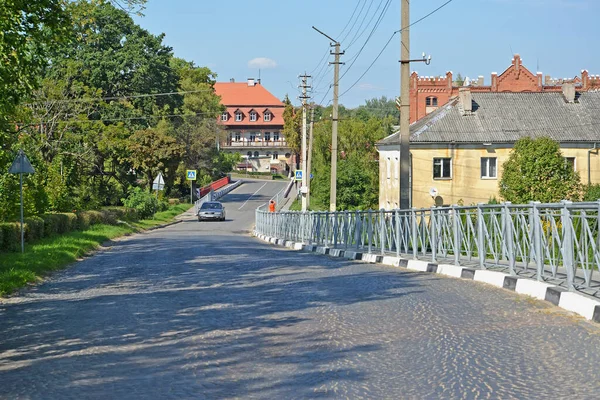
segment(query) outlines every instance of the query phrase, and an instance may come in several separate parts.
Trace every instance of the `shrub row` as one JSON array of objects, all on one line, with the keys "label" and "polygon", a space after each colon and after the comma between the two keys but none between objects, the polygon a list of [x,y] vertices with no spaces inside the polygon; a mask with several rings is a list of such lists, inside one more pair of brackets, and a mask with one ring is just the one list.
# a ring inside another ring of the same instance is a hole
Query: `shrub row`
[{"label": "shrub row", "polygon": [[[26,242],[30,243],[43,238],[66,233],[77,230],[84,230],[95,224],[102,224],[115,225],[118,220],[136,221],[138,219],[136,210],[123,207],[111,207],[96,211],[82,211],[74,213],[48,213],[41,216],[28,217],[24,221],[24,237]],[[5,222],[0,224],[0,251],[20,251],[20,223],[16,222]]]}]

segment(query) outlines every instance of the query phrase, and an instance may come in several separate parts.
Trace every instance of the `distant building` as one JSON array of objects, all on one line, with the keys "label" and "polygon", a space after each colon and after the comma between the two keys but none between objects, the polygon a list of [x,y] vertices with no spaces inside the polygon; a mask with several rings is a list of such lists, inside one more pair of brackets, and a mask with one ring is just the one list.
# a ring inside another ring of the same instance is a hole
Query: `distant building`
[{"label": "distant building", "polygon": [[[502,176],[502,164],[508,159],[515,142],[525,136],[534,137],[547,136],[559,142],[565,161],[579,173],[583,184],[600,184],[600,90],[589,90],[600,83],[600,77],[590,77],[585,70],[580,81],[565,82],[560,86],[541,85],[541,78],[532,82],[533,76],[528,71],[513,64],[506,73],[506,81],[530,82],[519,87],[520,92],[516,92],[517,87],[499,79],[495,81],[494,87],[508,90],[482,90],[478,87],[462,87],[453,98],[410,126],[411,143],[411,176],[410,189],[412,206],[416,208],[456,204],[461,200],[466,204],[486,202],[493,197],[499,198],[498,183]],[[399,132],[376,143],[379,154],[379,208],[392,209],[399,207]]]},{"label": "distant building", "polygon": [[[484,85],[484,76],[480,76],[475,80],[465,78],[464,86],[470,87],[472,93],[502,93],[507,92],[520,93],[561,92],[563,83],[574,83],[578,91],[582,92],[593,89],[600,89],[600,76],[589,76],[588,71],[582,71],[581,77],[554,79],[549,76],[543,77],[541,71],[534,74],[524,67],[520,56],[516,54],[513,58],[511,65],[499,75],[493,71],[490,85]],[[416,72],[412,72],[410,83],[410,123],[417,121],[438,108],[446,104],[452,98],[458,96],[460,86],[454,85],[452,72],[447,72],[445,76],[438,77],[428,76],[419,76]]]},{"label": "distant building", "polygon": [[283,113],[285,107],[283,103],[262,86],[260,82],[249,78],[247,82],[237,83],[233,81],[215,84],[215,91],[221,98],[221,103],[226,107],[226,111],[218,118],[218,123],[225,128],[227,137],[220,145],[223,151],[240,153],[245,159],[237,168],[261,172],[286,173],[291,163],[291,151],[282,132],[284,124]]}]

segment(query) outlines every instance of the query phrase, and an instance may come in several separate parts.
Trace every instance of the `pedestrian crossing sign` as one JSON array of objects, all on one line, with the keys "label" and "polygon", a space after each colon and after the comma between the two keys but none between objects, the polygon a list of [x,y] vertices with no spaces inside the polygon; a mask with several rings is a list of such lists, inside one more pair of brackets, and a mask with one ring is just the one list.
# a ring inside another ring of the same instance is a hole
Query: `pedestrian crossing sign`
[{"label": "pedestrian crossing sign", "polygon": [[298,180],[302,180],[303,178],[303,171],[301,170],[296,170],[295,173],[295,179]]},{"label": "pedestrian crossing sign", "polygon": [[186,179],[189,180],[196,180],[196,170],[187,170],[186,173]]}]

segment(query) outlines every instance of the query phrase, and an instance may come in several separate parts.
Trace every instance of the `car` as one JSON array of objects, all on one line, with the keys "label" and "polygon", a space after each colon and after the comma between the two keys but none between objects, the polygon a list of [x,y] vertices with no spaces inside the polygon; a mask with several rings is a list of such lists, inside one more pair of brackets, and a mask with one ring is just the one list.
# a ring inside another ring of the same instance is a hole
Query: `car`
[{"label": "car", "polygon": [[209,220],[216,220],[225,221],[226,216],[225,209],[222,203],[215,201],[206,202],[201,205],[197,215],[198,221]]}]

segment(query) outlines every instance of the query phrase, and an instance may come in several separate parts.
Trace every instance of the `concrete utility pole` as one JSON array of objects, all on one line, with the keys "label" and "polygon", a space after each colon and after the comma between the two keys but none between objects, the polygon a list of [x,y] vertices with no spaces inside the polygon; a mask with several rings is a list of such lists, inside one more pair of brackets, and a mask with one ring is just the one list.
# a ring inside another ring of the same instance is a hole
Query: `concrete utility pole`
[{"label": "concrete utility pole", "polygon": [[306,195],[307,207],[310,207],[310,199],[311,177],[311,165],[312,155],[313,139],[314,117],[314,102],[311,106],[311,117],[309,133],[308,149],[307,160],[306,172],[307,178],[307,191]]},{"label": "concrete utility pole", "polygon": [[340,56],[346,52],[340,52],[340,43],[313,26],[312,28],[333,42],[330,46],[335,47],[335,52],[330,52],[330,54],[335,56],[335,61],[328,63],[334,65],[333,95],[332,130],[331,160],[330,207],[330,211],[336,211],[337,183],[337,143],[338,121],[338,109],[339,87],[339,66],[344,63],[340,63]]},{"label": "concrete utility pole", "polygon": [[410,60],[410,38],[409,31],[410,23],[409,10],[410,0],[401,0],[401,72],[400,76],[401,86],[400,91],[401,95],[400,116],[400,134],[399,193],[399,209],[408,209],[411,207],[410,196],[410,62],[425,62],[426,66],[430,64],[431,56],[426,57],[424,52],[422,59]]},{"label": "concrete utility pole", "polygon": [[299,97],[302,101],[303,121],[302,126],[301,153],[302,184],[301,188],[302,204],[302,210],[303,212],[307,211],[307,144],[306,140],[307,126],[307,99],[311,98],[307,94],[307,89],[312,88],[308,83],[309,76],[305,74],[300,76],[301,80],[302,96]]},{"label": "concrete utility pole", "polygon": [[400,76],[401,86],[400,90],[401,96],[400,123],[400,163],[399,185],[400,189],[399,198],[399,209],[410,209],[410,189],[409,180],[410,158],[410,105],[409,90],[410,68],[410,45],[409,26],[410,22],[409,13],[409,0],[401,0],[401,72]]}]

